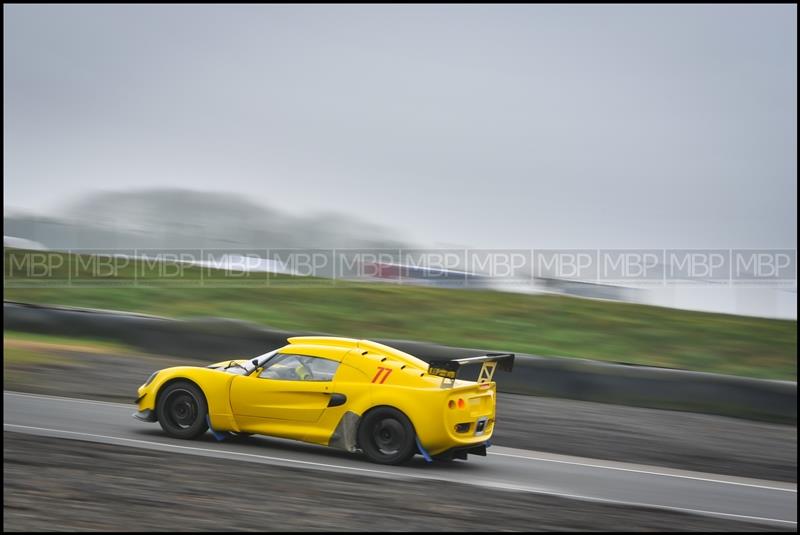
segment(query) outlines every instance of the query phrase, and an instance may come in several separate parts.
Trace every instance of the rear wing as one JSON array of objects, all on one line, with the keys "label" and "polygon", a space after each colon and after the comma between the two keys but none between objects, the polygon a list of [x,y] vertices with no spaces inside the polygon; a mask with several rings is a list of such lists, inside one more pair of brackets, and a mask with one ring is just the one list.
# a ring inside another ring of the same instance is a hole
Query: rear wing
[{"label": "rear wing", "polygon": [[446,381],[449,380],[449,385],[453,384],[455,380],[459,369],[462,365],[482,364],[477,383],[490,383],[497,368],[505,371],[512,372],[515,354],[510,353],[491,353],[481,356],[449,360],[433,360],[429,362],[428,374],[443,377],[442,386],[446,386]]}]

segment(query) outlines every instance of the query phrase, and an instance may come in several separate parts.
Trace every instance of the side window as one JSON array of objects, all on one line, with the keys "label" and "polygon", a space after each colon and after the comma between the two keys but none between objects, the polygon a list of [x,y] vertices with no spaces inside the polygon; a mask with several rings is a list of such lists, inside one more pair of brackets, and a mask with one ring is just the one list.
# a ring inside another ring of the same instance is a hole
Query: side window
[{"label": "side window", "polygon": [[339,365],[339,362],[317,357],[289,354],[277,354],[268,361],[259,375],[260,378],[264,378],[284,380],[321,381],[331,381]]}]

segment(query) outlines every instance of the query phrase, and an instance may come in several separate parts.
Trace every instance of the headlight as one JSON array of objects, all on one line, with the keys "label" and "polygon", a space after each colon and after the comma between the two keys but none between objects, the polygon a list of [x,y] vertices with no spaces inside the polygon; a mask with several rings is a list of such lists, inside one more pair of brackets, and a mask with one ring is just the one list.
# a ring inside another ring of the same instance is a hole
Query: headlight
[{"label": "headlight", "polygon": [[149,385],[155,378],[159,372],[157,371],[152,374],[151,375],[144,384],[143,387],[145,387]]}]

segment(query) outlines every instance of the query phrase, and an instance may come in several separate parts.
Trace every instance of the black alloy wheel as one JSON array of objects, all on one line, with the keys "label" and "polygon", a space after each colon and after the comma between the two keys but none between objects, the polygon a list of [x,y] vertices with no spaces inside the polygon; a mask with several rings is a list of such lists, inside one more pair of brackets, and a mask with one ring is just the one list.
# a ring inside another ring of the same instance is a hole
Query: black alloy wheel
[{"label": "black alloy wheel", "polygon": [[207,419],[207,403],[201,390],[195,385],[187,381],[180,381],[169,384],[159,395],[156,409],[158,420],[163,430],[169,435],[176,438],[189,439],[195,438],[206,432],[208,428]]},{"label": "black alloy wheel", "polygon": [[368,458],[374,462],[382,464],[400,464],[409,460],[416,452],[415,432],[411,423],[403,413],[391,407],[379,407],[370,411],[363,417],[358,429],[358,444]]}]

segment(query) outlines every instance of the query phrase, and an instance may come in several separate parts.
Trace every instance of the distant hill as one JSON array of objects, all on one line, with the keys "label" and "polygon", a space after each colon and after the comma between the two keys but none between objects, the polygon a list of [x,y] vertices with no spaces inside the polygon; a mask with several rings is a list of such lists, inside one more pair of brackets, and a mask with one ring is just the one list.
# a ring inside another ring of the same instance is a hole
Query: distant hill
[{"label": "distant hill", "polygon": [[16,213],[4,216],[4,235],[35,241],[54,249],[97,248],[255,248],[396,248],[409,246],[395,238],[396,231],[336,213],[289,213],[255,203],[241,195],[178,189],[150,189],[144,190],[94,193],[75,203],[66,206],[62,212],[46,216]]}]

